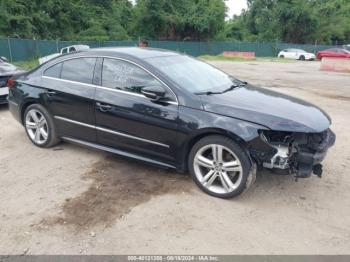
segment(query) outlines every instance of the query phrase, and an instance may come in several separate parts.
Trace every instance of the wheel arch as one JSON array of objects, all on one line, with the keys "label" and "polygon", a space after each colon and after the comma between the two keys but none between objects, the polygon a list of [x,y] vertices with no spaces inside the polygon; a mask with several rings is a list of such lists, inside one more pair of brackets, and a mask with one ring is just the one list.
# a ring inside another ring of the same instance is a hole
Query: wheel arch
[{"label": "wheel arch", "polygon": [[[210,128],[206,129],[203,129],[198,132],[191,137],[186,144],[182,152],[182,156],[181,161],[182,165],[181,170],[182,172],[186,172],[188,169],[186,158],[187,160],[190,153],[190,152],[193,147],[197,142],[205,137],[213,135],[219,135],[230,138],[231,139],[241,146],[241,147],[247,151],[247,142],[239,136],[236,134],[227,130],[219,128]],[[250,155],[248,154],[248,155],[250,159]]]},{"label": "wheel arch", "polygon": [[26,100],[22,103],[20,110],[20,120],[22,124],[23,126],[24,124],[24,114],[27,108],[31,105],[35,104],[39,104],[35,99],[31,98]]}]

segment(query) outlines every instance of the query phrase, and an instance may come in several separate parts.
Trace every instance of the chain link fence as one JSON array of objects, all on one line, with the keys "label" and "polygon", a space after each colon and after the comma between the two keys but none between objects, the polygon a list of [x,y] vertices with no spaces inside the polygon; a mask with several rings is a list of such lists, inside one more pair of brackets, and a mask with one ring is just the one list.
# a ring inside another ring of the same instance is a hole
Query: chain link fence
[{"label": "chain link fence", "polygon": [[[160,48],[176,51],[194,56],[207,55],[218,55],[226,51],[240,51],[255,52],[257,57],[275,57],[280,50],[288,48],[299,48],[314,53],[332,47],[325,45],[297,44],[293,44],[274,42],[261,43],[257,42],[198,42],[176,41],[149,41],[149,47]],[[60,52],[60,49],[71,45],[82,44],[89,45],[91,48],[113,46],[137,46],[138,41],[67,41],[22,39],[12,38],[0,38],[0,56],[5,56],[11,61],[27,61],[51,54]]]}]

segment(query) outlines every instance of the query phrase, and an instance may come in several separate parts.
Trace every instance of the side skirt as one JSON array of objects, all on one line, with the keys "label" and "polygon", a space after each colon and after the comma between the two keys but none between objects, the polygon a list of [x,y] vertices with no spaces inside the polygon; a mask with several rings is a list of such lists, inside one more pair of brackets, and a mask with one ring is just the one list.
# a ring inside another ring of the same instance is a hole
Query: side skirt
[{"label": "side skirt", "polygon": [[135,159],[140,161],[147,162],[154,165],[160,166],[164,168],[176,169],[176,167],[165,163],[148,158],[137,155],[127,152],[98,144],[93,143],[84,141],[78,139],[66,137],[62,137],[61,139],[65,140],[65,141],[89,147],[108,152],[122,156]]}]

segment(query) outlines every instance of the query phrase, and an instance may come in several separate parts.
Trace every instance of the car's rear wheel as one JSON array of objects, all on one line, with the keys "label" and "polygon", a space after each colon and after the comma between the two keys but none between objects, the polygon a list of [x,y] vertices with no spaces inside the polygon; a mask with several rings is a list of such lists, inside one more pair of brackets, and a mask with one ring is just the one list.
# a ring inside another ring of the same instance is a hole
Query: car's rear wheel
[{"label": "car's rear wheel", "polygon": [[24,125],[28,136],[34,145],[47,148],[56,145],[59,141],[58,136],[57,138],[55,127],[52,119],[50,115],[44,107],[38,104],[33,104],[28,107],[25,111],[24,116]]},{"label": "car's rear wheel", "polygon": [[279,58],[284,59],[284,55],[280,55]]},{"label": "car's rear wheel", "polygon": [[298,58],[300,59],[298,60],[305,61],[305,56],[303,55],[302,55]]},{"label": "car's rear wheel", "polygon": [[251,167],[251,163],[244,150],[232,140],[226,137],[214,135],[206,137],[197,142],[193,147],[190,153],[188,166],[192,177],[198,186],[205,192],[213,196],[224,198],[232,198],[242,193],[246,186],[248,177]]}]

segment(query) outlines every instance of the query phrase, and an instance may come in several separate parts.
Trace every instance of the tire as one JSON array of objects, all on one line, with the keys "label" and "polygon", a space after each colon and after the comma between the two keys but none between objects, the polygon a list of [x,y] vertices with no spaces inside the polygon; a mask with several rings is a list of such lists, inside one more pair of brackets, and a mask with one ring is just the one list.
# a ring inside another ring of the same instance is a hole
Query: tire
[{"label": "tire", "polygon": [[279,58],[284,59],[285,58],[284,55],[280,55]]},{"label": "tire", "polygon": [[[189,155],[188,163],[189,171],[193,179],[199,188],[206,193],[212,196],[226,199],[235,197],[241,194],[246,188],[251,181],[248,181],[248,177],[252,166],[251,162],[245,151],[235,142],[231,139],[220,135],[213,135],[205,137],[197,142],[192,148]],[[215,158],[214,156],[214,152],[221,152],[222,157],[217,153]],[[229,184],[228,178],[231,182]]]},{"label": "tire", "polygon": [[44,107],[39,104],[32,104],[25,110],[23,122],[27,135],[33,144],[39,147],[45,148],[49,148],[54,146],[60,142],[59,137],[58,139],[55,126],[52,118],[48,111]]},{"label": "tire", "polygon": [[302,55],[298,58],[300,59],[298,60],[305,61],[305,56],[303,55]]}]

